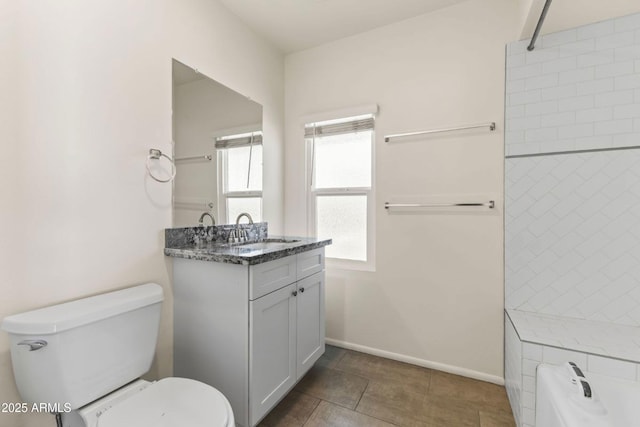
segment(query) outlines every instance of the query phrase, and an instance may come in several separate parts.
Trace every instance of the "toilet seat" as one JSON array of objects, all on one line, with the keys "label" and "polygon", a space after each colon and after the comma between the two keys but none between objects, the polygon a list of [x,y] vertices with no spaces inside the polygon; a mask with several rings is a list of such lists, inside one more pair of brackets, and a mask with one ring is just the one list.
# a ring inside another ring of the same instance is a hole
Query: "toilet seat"
[{"label": "toilet seat", "polygon": [[233,414],[230,405],[224,395],[214,388],[199,381],[182,378],[165,378],[150,385],[106,410],[98,418],[97,427],[176,427],[180,426],[201,427],[228,427],[235,426]]}]

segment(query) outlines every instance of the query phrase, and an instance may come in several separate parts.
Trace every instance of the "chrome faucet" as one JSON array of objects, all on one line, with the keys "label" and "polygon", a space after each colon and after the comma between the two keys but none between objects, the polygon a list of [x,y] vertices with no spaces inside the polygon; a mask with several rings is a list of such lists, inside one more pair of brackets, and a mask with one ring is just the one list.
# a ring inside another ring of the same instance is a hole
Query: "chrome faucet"
[{"label": "chrome faucet", "polygon": [[215,219],[210,213],[206,212],[202,213],[202,214],[199,219],[199,226],[203,227],[204,225],[204,220],[205,216],[209,216],[212,222],[212,226],[216,225],[215,224]]},{"label": "chrome faucet", "polygon": [[236,229],[231,231],[229,237],[228,241],[231,243],[240,242],[246,242],[249,238],[247,230],[242,230],[240,227],[240,220],[244,215],[252,226],[253,222],[252,217],[247,213],[242,213],[237,216],[236,222]]},{"label": "chrome faucet", "polygon": [[236,220],[236,226],[240,225],[239,224],[240,219],[244,216],[248,218],[249,224],[253,224],[253,221],[251,215],[247,213],[243,213],[239,214]]}]

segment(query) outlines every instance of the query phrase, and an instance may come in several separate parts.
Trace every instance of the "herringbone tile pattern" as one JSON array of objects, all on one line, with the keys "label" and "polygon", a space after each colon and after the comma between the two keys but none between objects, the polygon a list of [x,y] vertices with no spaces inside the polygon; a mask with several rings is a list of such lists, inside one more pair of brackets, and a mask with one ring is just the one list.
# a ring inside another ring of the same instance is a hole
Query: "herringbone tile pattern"
[{"label": "herringbone tile pattern", "polygon": [[636,286],[640,279],[640,150],[614,151],[506,159],[505,255],[506,307],[527,311],[640,326],[640,287]]}]

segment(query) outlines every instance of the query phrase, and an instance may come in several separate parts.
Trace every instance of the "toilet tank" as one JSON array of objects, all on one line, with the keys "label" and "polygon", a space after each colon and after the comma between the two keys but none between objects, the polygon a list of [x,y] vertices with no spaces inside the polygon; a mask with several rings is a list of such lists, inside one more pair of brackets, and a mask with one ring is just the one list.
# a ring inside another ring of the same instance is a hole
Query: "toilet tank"
[{"label": "toilet tank", "polygon": [[158,333],[163,292],[159,285],[151,283],[10,316],[3,320],[1,328],[9,333],[13,371],[18,390],[23,400],[30,403],[48,403],[62,405],[75,409],[101,397],[137,378],[149,370],[154,356]]},{"label": "toilet tank", "polygon": [[[591,386],[590,381],[580,369],[576,372],[569,363],[561,365],[539,364],[537,370],[536,407],[536,426],[547,427],[611,427],[624,425],[613,423],[607,409],[600,399],[598,389]],[[625,427],[631,427],[631,424],[624,424]]]}]

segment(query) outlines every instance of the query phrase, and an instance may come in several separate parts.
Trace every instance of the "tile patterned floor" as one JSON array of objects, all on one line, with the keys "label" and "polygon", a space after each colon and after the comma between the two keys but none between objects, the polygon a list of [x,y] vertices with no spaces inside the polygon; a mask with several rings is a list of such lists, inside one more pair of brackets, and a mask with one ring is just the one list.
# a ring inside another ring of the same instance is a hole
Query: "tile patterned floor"
[{"label": "tile patterned floor", "polygon": [[327,346],[325,354],[289,394],[267,416],[261,423],[260,427],[395,427],[515,427],[504,387],[357,352]]}]

